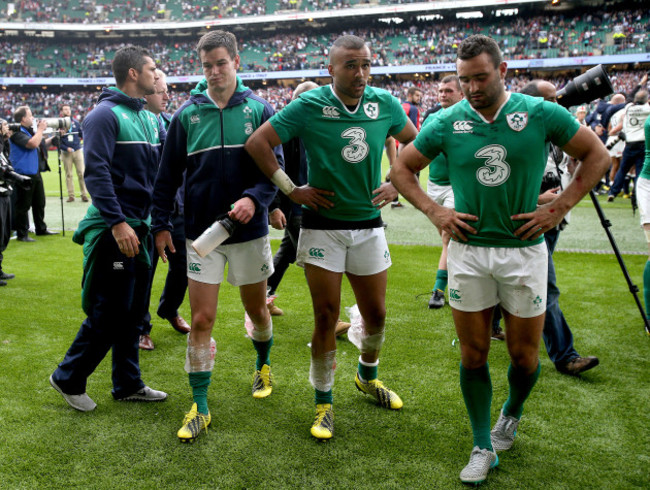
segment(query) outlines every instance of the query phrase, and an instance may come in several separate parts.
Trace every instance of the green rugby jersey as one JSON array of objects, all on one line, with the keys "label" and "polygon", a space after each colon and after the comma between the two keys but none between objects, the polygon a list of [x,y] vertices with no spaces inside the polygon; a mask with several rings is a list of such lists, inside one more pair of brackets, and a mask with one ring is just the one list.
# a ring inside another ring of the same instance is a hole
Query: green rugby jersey
[{"label": "green rugby jersey", "polygon": [[386,136],[397,134],[406,126],[408,119],[399,101],[387,91],[367,86],[356,110],[351,112],[334,93],[332,87],[328,85],[304,93],[271,118],[270,122],[283,143],[295,137],[301,137],[306,150],[308,169],[308,184],[313,187],[333,191],[336,195],[329,197],[335,205],[330,209],[319,208],[318,213],[328,219],[347,221],[371,220],[380,216],[380,210],[372,204],[372,192],[382,184],[381,163]]},{"label": "green rugby jersey", "polygon": [[533,241],[523,241],[513,234],[525,221],[512,221],[509,216],[535,211],[547,156],[546,145],[550,141],[560,147],[566,144],[578,131],[579,125],[569,112],[559,105],[521,94],[512,93],[490,124],[464,100],[445,110],[421,131],[414,143],[415,148],[428,158],[433,159],[442,152],[446,158],[455,199],[455,209],[459,212],[476,215],[480,221],[468,223],[478,231],[477,235],[466,234],[470,245],[493,247],[520,247],[533,245],[543,242],[543,236]]},{"label": "green rugby jersey", "polygon": [[[450,185],[449,174],[447,166],[447,162],[444,154],[441,153],[436,156],[429,166],[429,181],[440,186],[446,186]],[[435,113],[430,115],[422,124],[421,131],[432,122],[435,117],[442,113],[445,109],[441,109]]]}]

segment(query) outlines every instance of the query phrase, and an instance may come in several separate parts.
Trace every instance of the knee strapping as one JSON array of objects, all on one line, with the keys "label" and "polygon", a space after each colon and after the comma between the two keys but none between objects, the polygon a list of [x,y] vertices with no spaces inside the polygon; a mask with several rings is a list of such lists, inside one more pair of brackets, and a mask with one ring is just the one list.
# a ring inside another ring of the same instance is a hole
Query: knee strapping
[{"label": "knee strapping", "polygon": [[216,351],[216,342],[212,337],[208,346],[198,346],[192,344],[190,336],[187,337],[187,345],[185,367],[185,371],[188,373],[211,371],[213,370]]},{"label": "knee strapping", "polygon": [[351,322],[351,326],[347,334],[350,341],[363,353],[375,352],[381,349],[384,339],[384,329],[378,332],[369,335],[366,329],[365,323],[360,313],[357,304],[352,307],[347,309]]},{"label": "knee strapping", "polygon": [[334,350],[324,354],[323,356],[317,358],[312,356],[310,367],[310,382],[315,389],[324,392],[326,392],[332,389],[334,381],[334,374],[336,350]]},{"label": "knee strapping", "polygon": [[248,336],[252,339],[259,342],[265,342],[270,340],[273,334],[272,318],[269,318],[268,324],[262,327],[254,323],[247,313],[245,313],[245,326]]}]

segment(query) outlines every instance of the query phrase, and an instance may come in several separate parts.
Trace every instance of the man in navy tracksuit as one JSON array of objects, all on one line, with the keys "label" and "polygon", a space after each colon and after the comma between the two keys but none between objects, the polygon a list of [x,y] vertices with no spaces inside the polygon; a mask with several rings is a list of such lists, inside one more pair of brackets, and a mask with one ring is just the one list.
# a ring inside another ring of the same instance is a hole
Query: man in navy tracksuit
[{"label": "man in navy tracksuit", "polygon": [[128,46],[116,52],[112,65],[117,87],[104,89],[95,108],[86,118],[83,124],[86,169],[85,180],[93,202],[72,239],[84,246],[84,268],[82,306],[87,316],[63,360],[50,378],[50,383],[73,408],[82,411],[91,411],[97,406],[86,393],[86,380],[112,348],[112,392],[115,399],[126,401],[162,401],[168,394],[148,388],[141,379],[138,354],[138,323],[142,317],[143,297],[151,260],[146,245],[149,239],[151,198],[165,132],[159,120],[144,108],[142,96],[153,93],[156,79],[155,66],[150,54],[142,48]]},{"label": "man in navy tracksuit", "polygon": [[[267,208],[276,193],[276,187],[264,176],[244,149],[244,144],[252,132],[272,116],[273,110],[268,102],[254,95],[236,75],[240,60],[235,35],[222,31],[213,31],[200,38],[197,49],[206,79],[198,84],[188,101],[173,115],[154,191],[153,230],[159,255],[166,261],[165,247],[174,254],[171,217],[177,190],[184,182],[185,192],[184,207],[188,285],[192,316],[185,366],[193,393],[194,403],[177,435],[182,442],[192,441],[212,422],[207,403],[207,393],[214,364],[214,347],[210,336],[215,320],[220,285],[224,279],[224,267],[228,264],[228,282],[239,288],[246,315],[246,327],[258,354],[252,390],[253,398],[263,398],[271,395],[270,350],[273,341],[271,319],[266,304],[266,280],[274,271],[268,236]],[[190,246],[218,218],[227,216],[238,225],[230,238],[202,258]],[[282,149],[278,147],[275,154],[282,159]]]}]

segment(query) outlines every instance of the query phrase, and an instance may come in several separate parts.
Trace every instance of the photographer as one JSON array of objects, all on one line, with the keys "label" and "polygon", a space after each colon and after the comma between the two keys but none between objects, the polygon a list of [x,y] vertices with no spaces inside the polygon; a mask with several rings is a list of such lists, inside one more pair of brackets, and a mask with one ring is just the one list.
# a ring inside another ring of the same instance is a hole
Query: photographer
[{"label": "photographer", "polygon": [[29,225],[28,211],[31,206],[36,235],[51,235],[56,233],[48,230],[44,221],[45,197],[43,182],[40,174],[39,157],[39,149],[44,137],[43,133],[47,127],[47,122],[43,120],[38,121],[35,133],[32,128],[34,119],[29,106],[21,106],[14,113],[14,121],[20,125],[10,138],[12,160],[16,172],[22,175],[30,177],[33,184],[27,189],[20,187],[16,189],[15,212],[15,226],[18,241],[29,242],[35,241],[28,235]]},{"label": "photographer", "polygon": [[2,269],[3,253],[9,243],[11,232],[11,207],[10,196],[12,192],[12,187],[10,183],[12,180],[12,176],[19,177],[8,162],[9,146],[8,140],[10,132],[7,122],[4,120],[0,120],[0,286],[7,286],[6,280],[14,278],[14,274],[5,273]]}]

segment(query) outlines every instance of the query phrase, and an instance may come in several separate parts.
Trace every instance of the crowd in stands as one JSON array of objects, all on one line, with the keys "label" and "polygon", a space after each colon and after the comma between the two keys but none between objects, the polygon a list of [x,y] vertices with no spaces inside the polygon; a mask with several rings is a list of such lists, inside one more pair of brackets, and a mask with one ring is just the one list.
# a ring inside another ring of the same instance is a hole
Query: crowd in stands
[{"label": "crowd in stands", "polygon": [[100,3],[90,0],[46,0],[42,1],[21,0],[14,2],[14,12],[7,20],[27,22],[81,23],[85,24],[102,23],[120,24],[125,23],[143,23],[161,21],[192,21],[204,19],[213,19],[251,15],[262,15],[275,12],[277,1],[272,0],[180,0],[169,1],[141,0],[124,0],[111,3]]},{"label": "crowd in stands", "polygon": [[[36,118],[47,117],[58,117],[61,105],[65,103],[70,104],[73,116],[81,120],[93,107],[100,92],[96,90],[90,91],[78,91],[63,93],[52,93],[40,91],[14,90],[0,91],[0,117],[11,121],[14,110],[19,106],[26,104],[30,106]],[[437,103],[437,94],[438,82],[424,78],[411,80],[397,81],[383,76],[382,80],[376,79],[371,81],[372,85],[386,89],[401,100],[405,100],[407,89],[414,85],[422,90],[423,96],[420,108],[421,114]],[[276,111],[282,109],[292,98],[293,88],[280,85],[269,85],[253,89],[256,94],[270,102]],[[628,93],[637,85],[643,74],[641,71],[614,71],[609,74],[615,92]],[[167,110],[172,113],[184,103],[189,96],[189,89],[175,90],[170,87],[170,99]],[[527,73],[506,78],[506,90],[517,92],[533,77]],[[571,80],[564,77],[548,79],[560,89]]]},{"label": "crowd in stands", "polygon": [[[328,48],[335,38],[343,34],[355,34],[368,40],[372,44],[373,64],[377,66],[447,63],[454,62],[457,44],[467,36],[476,33],[488,34],[498,40],[507,59],[524,59],[611,54],[627,52],[650,52],[650,16],[647,11],[627,11],[613,13],[603,12],[584,14],[506,17],[469,21],[442,21],[420,22],[410,25],[386,25],[379,23],[352,31],[340,31],[317,34],[294,33],[265,37],[240,35],[241,71],[277,71],[315,69],[321,68],[327,64]],[[0,77],[59,77],[82,78],[109,77],[112,54],[126,43],[58,43],[37,41],[13,42],[0,42]],[[146,47],[153,53],[156,61],[170,75],[191,75],[200,73],[195,53],[195,41],[167,41],[158,39],[147,43]],[[616,44],[613,31],[623,33],[625,42]],[[245,2],[249,9],[259,8],[259,2]],[[201,5],[187,3],[186,8],[193,10]],[[119,2],[110,8],[121,8]],[[149,3],[145,0],[141,9]]]},{"label": "crowd in stands", "polygon": [[0,6],[4,10],[8,3],[14,3],[14,12],[8,20],[24,22],[47,22],[70,23],[137,23],[163,21],[188,21],[216,19],[252,15],[262,15],[280,13],[293,10],[306,11],[313,11],[339,9],[369,5],[413,3],[423,2],[423,0],[241,0],[169,0],[165,1],[145,0],[123,0],[111,3],[99,3],[92,0],[19,0],[12,2],[0,2]]}]

